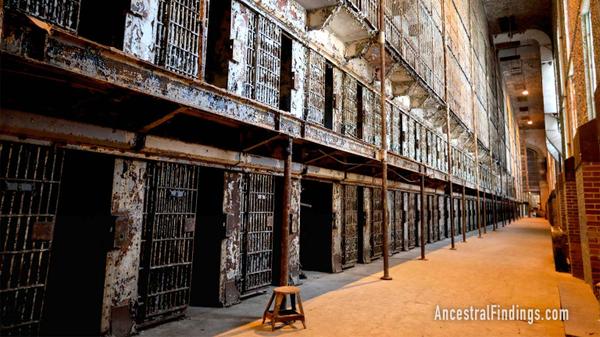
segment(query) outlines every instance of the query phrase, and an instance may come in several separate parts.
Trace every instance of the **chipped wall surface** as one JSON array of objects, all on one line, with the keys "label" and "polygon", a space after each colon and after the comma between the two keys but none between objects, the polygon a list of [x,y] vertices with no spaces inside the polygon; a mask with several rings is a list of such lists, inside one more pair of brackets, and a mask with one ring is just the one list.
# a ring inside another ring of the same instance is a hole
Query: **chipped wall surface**
[{"label": "chipped wall surface", "polygon": [[360,248],[362,245],[362,253],[358,256],[362,255],[362,259],[358,262],[367,263],[371,262],[371,242],[370,238],[371,236],[372,208],[372,198],[371,196],[372,192],[371,188],[363,187],[363,210],[364,218],[359,220],[362,224],[362,244],[358,244]]},{"label": "chipped wall surface", "polygon": [[334,68],[333,75],[333,99],[334,106],[333,111],[333,131],[342,134],[343,132],[343,109],[342,107],[345,88],[344,87],[344,73],[337,68]]},{"label": "chipped wall surface", "polygon": [[301,180],[297,179],[293,179],[292,182],[290,206],[291,221],[290,224],[289,247],[289,274],[293,284],[299,284],[300,266],[300,240],[301,220],[300,216],[301,212],[301,193],[302,189],[301,184]]},{"label": "chipped wall surface", "polygon": [[232,172],[226,171],[224,177],[223,212],[226,218],[225,229],[225,239],[221,242],[220,281],[219,280],[220,288],[219,301],[226,306],[238,303],[240,295],[237,285],[238,279],[241,274],[240,257],[240,232],[242,220],[240,195],[242,190],[242,173]]},{"label": "chipped wall surface", "polygon": [[255,18],[257,14],[246,6],[237,1],[233,0],[231,3],[231,37],[233,46],[232,53],[232,59],[229,63],[229,67],[228,90],[241,96],[248,97],[252,97],[251,87],[248,86],[255,80],[251,77],[251,70],[254,66],[255,35],[256,29],[255,22]]},{"label": "chipped wall surface", "polygon": [[331,249],[332,255],[331,257],[332,261],[332,272],[342,272],[342,238],[343,196],[343,185],[335,182],[332,186],[332,214],[333,218],[332,231],[332,245]]},{"label": "chipped wall surface", "polygon": [[127,53],[146,61],[150,62],[154,62],[154,49],[159,0],[131,0],[130,11],[126,14],[125,24],[124,41],[123,50]]},{"label": "chipped wall surface", "polygon": [[138,273],[140,252],[145,176],[146,163],[141,161],[124,159],[115,159],[115,168],[114,172],[111,211],[113,215],[122,218],[127,227],[123,233],[124,237],[119,248],[111,251],[107,254],[104,293],[102,312],[101,331],[106,334],[110,333],[111,329],[110,319],[113,308],[122,307],[128,307],[133,318],[133,309],[137,300]]},{"label": "chipped wall surface", "polygon": [[303,46],[300,42],[294,40],[292,46],[292,66],[294,74],[294,84],[291,96],[291,114],[300,119],[304,119],[305,99],[305,90],[306,79],[308,72],[308,54],[307,48]]},{"label": "chipped wall surface", "polygon": [[[293,0],[251,0],[253,1],[266,11],[297,31],[303,32],[306,30],[307,18],[306,10],[297,2]],[[217,1],[219,0],[212,0]]]}]

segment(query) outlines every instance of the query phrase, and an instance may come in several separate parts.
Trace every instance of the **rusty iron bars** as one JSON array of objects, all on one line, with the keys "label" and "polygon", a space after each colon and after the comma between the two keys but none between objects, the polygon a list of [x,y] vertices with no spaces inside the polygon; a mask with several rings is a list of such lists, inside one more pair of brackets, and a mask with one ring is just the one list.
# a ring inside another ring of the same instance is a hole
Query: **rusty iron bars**
[{"label": "rusty iron bars", "polygon": [[199,166],[162,162],[148,162],[145,189],[139,275],[138,282],[138,305],[136,319],[140,325],[159,322],[182,315],[189,303],[192,268],[192,263],[198,189]]},{"label": "rusty iron bars", "polygon": [[383,226],[383,219],[384,213],[382,193],[380,188],[373,188],[372,193],[372,205],[371,210],[372,212],[370,237],[371,245],[371,259],[380,258],[383,254],[383,240],[384,234],[382,226]]},{"label": "rusty iron bars", "polygon": [[[279,108],[279,92],[281,60],[281,29],[267,18],[247,8],[244,17],[246,30],[242,37],[246,38],[242,42],[244,46],[243,65],[244,65],[242,89],[241,93],[243,97],[251,98],[276,108]],[[237,34],[237,32],[232,32],[232,34]]]},{"label": "rusty iron bars", "polygon": [[343,128],[342,132],[347,135],[354,137],[358,137],[357,129],[358,117],[357,94],[358,84],[356,80],[352,77],[346,74],[344,76],[343,109]]},{"label": "rusty iron bars", "polygon": [[307,90],[306,105],[305,118],[307,121],[317,123],[323,125],[324,123],[325,99],[325,58],[312,49],[308,53],[308,73],[306,86]]},{"label": "rusty iron bars", "polygon": [[157,22],[156,21],[155,63],[169,70],[182,75],[194,78],[198,76],[200,33],[200,21],[198,15],[200,8],[200,0],[159,0]]},{"label": "rusty iron bars", "polygon": [[404,246],[403,244],[404,232],[403,228],[404,218],[403,193],[400,191],[393,191],[393,205],[390,209],[390,214],[393,214],[394,221],[391,222],[392,226],[391,225],[392,252],[396,253],[402,250]]},{"label": "rusty iron bars", "polygon": [[247,173],[242,180],[242,188],[240,201],[242,214],[242,221],[240,231],[240,255],[241,277],[238,284],[239,291],[243,295],[251,294],[272,283],[273,241],[273,233],[275,201],[275,176]]},{"label": "rusty iron bars", "polygon": [[258,28],[256,58],[256,72],[255,99],[259,101],[279,109],[280,72],[281,62],[281,30],[277,25],[261,15],[258,16]]},{"label": "rusty iron bars", "polygon": [[56,216],[64,156],[64,151],[58,148],[10,142],[0,142],[0,234],[0,322],[0,336],[19,335],[38,335],[43,311],[54,224]]},{"label": "rusty iron bars", "polygon": [[81,0],[5,0],[5,7],[18,10],[71,31],[76,32],[78,28]]},{"label": "rusty iron bars", "polygon": [[343,185],[343,205],[342,242],[342,268],[348,268],[354,266],[358,260],[358,242],[359,238],[358,231],[358,187],[351,185]]}]

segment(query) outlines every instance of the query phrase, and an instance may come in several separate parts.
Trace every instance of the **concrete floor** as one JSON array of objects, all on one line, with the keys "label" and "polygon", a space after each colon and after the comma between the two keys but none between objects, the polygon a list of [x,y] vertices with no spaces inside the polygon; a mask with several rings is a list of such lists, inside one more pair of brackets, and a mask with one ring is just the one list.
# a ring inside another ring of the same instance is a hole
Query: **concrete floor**
[{"label": "concrete floor", "polygon": [[434,321],[436,304],[442,308],[483,307],[489,304],[497,304],[507,309],[513,304],[525,308],[561,308],[557,284],[574,279],[569,274],[554,272],[551,241],[548,222],[540,219],[523,219],[495,232],[489,230],[481,240],[472,234],[465,243],[457,242],[457,250],[449,250],[449,239],[428,246],[427,261],[418,261],[419,249],[397,254],[390,259],[392,281],[380,281],[381,260],[367,265],[359,265],[340,274],[307,273],[308,278],[301,287],[308,328],[304,330],[299,323],[270,332],[270,326],[260,324],[260,317],[270,294],[266,294],[247,299],[241,304],[228,308],[190,308],[186,319],[169,323],[141,332],[141,336],[207,336],[220,334],[224,336],[300,335],[309,336],[564,336],[564,329],[562,321],[538,321],[530,325],[525,321]]}]

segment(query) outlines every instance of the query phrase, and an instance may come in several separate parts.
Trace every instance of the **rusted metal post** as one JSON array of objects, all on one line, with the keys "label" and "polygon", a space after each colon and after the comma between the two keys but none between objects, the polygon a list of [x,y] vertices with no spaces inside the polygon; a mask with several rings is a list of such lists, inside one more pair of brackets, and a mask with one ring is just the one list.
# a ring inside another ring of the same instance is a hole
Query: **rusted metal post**
[{"label": "rusted metal post", "polygon": [[487,199],[485,191],[483,194],[483,224],[484,234],[488,233],[487,232],[488,219],[487,204]]},{"label": "rusted metal post", "polygon": [[383,251],[382,255],[383,259],[383,273],[382,280],[391,280],[389,273],[389,249],[388,230],[389,226],[388,199],[387,193],[388,189],[387,168],[387,133],[386,106],[385,83],[385,73],[386,69],[385,60],[385,21],[384,17],[385,5],[385,0],[379,0],[378,22],[379,30],[378,38],[380,57],[380,96],[381,130],[381,151],[382,175],[382,186],[381,191],[382,195],[383,217],[382,229],[383,233]]},{"label": "rusted metal post", "polygon": [[493,194],[492,209],[493,207],[493,230],[496,231],[497,225],[497,209],[496,196],[497,195]]},{"label": "rusted metal post", "polygon": [[425,218],[424,214],[425,196],[424,190],[425,186],[425,167],[421,165],[421,170],[420,193],[420,244],[421,260],[426,260],[425,255]]},{"label": "rusted metal post", "polygon": [[[450,199],[450,223],[451,249],[455,250],[455,231],[454,206],[453,193],[452,170],[452,151],[450,129],[450,109],[449,104],[446,102],[446,129],[447,151],[447,171],[448,187]],[[444,69],[447,69],[447,65],[446,32],[445,20],[444,19],[443,26],[444,46],[443,44],[444,52]],[[445,0],[442,3],[442,17],[445,17]],[[448,88],[445,84],[444,88],[446,100],[447,102],[448,92]],[[445,70],[444,75],[446,84],[448,83],[447,73]]]},{"label": "rusted metal post", "polygon": [[282,215],[281,224],[280,257],[280,276],[279,285],[284,286],[288,285],[289,273],[289,226],[290,218],[291,184],[292,152],[293,142],[291,137],[288,137],[284,152],[285,157],[284,162],[283,192],[282,195]]},{"label": "rusted metal post", "polygon": [[450,199],[450,221],[451,243],[451,249],[455,249],[455,232],[454,209],[453,191],[452,172],[452,161],[450,135],[450,114],[449,107],[447,104],[446,111],[446,121],[447,151],[448,155],[447,166],[447,170],[448,188]]},{"label": "rusted metal post", "polygon": [[466,205],[466,198],[465,183],[467,183],[463,181],[462,192],[462,205],[461,210],[462,220],[461,224],[462,230],[462,236],[463,242],[466,242],[466,209],[465,211]]}]

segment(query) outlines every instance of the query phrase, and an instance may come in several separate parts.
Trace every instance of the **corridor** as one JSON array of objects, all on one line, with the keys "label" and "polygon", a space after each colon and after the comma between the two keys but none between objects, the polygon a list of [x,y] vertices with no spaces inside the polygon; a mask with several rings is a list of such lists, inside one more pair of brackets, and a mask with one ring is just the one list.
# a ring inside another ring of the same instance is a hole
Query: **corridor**
[{"label": "corridor", "polygon": [[[427,255],[427,261],[417,260],[418,249],[397,254],[390,259],[393,266],[390,270],[393,281],[379,281],[381,262],[358,266],[339,274],[309,273],[309,279],[301,286],[307,318],[307,330],[302,330],[300,323],[277,330],[273,335],[268,325],[261,325],[260,319],[244,324],[260,316],[269,295],[255,297],[231,308],[214,309],[190,308],[190,319],[174,322],[142,332],[141,336],[205,335],[220,334],[228,336],[283,335],[293,331],[295,335],[318,336],[511,336],[565,336],[562,321],[537,321],[532,324],[522,321],[434,321],[436,305],[445,308],[484,307],[489,304],[498,304],[504,309],[516,304],[521,308],[559,309],[560,305],[558,286],[560,282],[582,282],[567,274],[554,271],[549,224],[545,220],[526,218],[492,232],[491,227],[481,240],[476,235],[468,237],[467,243],[458,243],[455,251],[449,250],[448,240],[437,243]],[[314,297],[328,287],[330,291]],[[235,326],[237,321],[238,327],[227,330],[226,326]],[[357,280],[346,284],[352,277]]]}]

